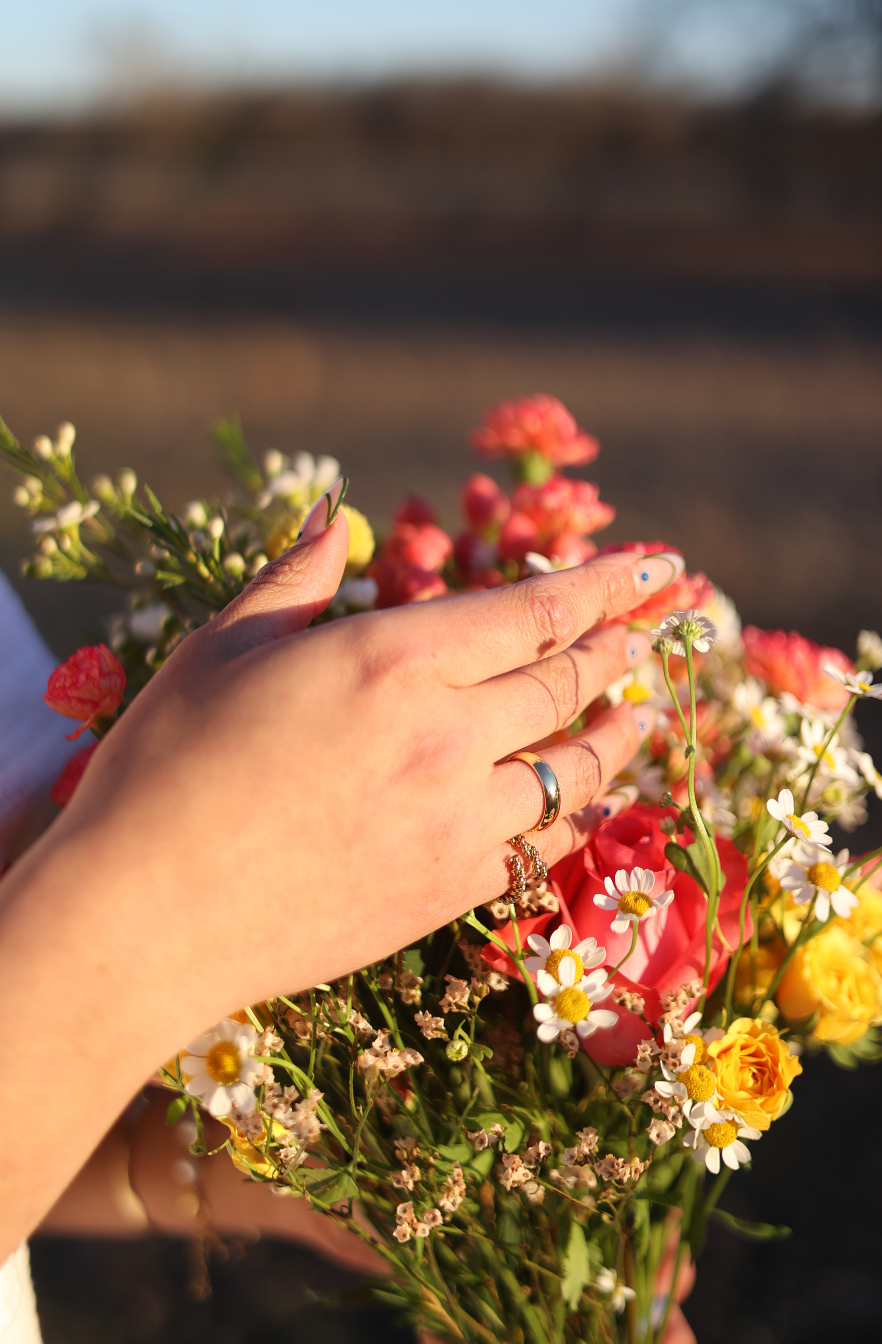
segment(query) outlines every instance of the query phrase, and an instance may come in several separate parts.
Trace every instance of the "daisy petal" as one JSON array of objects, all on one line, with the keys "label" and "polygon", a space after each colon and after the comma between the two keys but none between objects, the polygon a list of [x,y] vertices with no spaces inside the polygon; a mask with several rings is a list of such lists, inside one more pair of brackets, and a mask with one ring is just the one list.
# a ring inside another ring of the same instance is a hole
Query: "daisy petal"
[{"label": "daisy petal", "polygon": [[550,941],[552,949],[557,950],[565,950],[569,948],[572,940],[572,931],[568,925],[562,924],[552,933]]},{"label": "daisy petal", "polygon": [[537,1030],[537,1036],[540,1041],[544,1043],[550,1043],[558,1037],[560,1030],[560,1026],[556,1016],[552,1020],[541,1023]]},{"label": "daisy petal", "polygon": [[610,1009],[592,1009],[589,1021],[593,1023],[595,1028],[602,1029],[607,1029],[616,1025],[619,1020],[619,1015]]},{"label": "daisy petal", "polygon": [[549,956],[552,949],[548,941],[542,936],[535,934],[531,934],[527,939],[528,946],[540,957],[545,958]]},{"label": "daisy petal", "polygon": [[538,971],[536,978],[537,986],[541,993],[549,997],[553,996],[558,991],[559,986],[552,975],[543,968]]},{"label": "daisy petal", "polygon": [[556,1016],[555,1010],[551,1004],[538,1004],[534,1006],[533,1013],[535,1020],[539,1022],[545,1022],[550,1020]]},{"label": "daisy petal", "polygon": [[707,1169],[713,1174],[718,1174],[720,1170],[720,1148],[709,1146],[705,1160]]}]

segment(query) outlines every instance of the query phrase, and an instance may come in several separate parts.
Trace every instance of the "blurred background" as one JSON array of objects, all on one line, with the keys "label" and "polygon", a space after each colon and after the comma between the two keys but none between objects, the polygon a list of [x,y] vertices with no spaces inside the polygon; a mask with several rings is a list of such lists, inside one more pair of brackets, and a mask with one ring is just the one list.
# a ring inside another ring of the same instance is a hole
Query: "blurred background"
[{"label": "blurred background", "polygon": [[[426,492],[455,529],[458,487],[471,465],[464,435],[489,402],[540,390],[558,395],[603,445],[590,474],[620,511],[606,538],[664,537],[731,594],[746,620],[800,631],[851,652],[859,627],[882,627],[882,7],[878,0],[450,0],[445,3],[267,0],[251,6],[193,0],[35,0],[4,12],[0,54],[0,413],[23,441],[73,419],[84,472],[131,466],[173,507],[223,486],[206,433],[217,416],[238,408],[253,448],[332,452],[352,477],[352,501],[381,526],[405,492]],[[877,1218],[882,1162],[869,1137],[882,1094],[874,1069],[847,1076],[821,1060],[799,1081],[796,1106],[757,1147],[754,1166],[728,1196],[733,1212],[794,1227],[791,1241],[757,1248],[713,1233],[687,1311],[702,1344],[811,1344],[834,1336],[859,1344],[882,1337],[882,1235]],[[48,1344],[242,1343],[266,1335],[339,1344],[408,1337],[383,1313],[318,1305],[341,1277],[315,1258],[280,1246],[235,1244],[211,1259],[212,1297],[198,1300],[188,1288],[190,1247],[157,1240],[117,1245],[45,1239],[32,1249]],[[28,530],[10,501],[12,480],[0,497],[0,558],[58,656],[100,630],[115,595],[17,579]],[[818,1154],[859,1116],[843,1180]],[[862,727],[880,760],[882,739],[870,705]]]}]

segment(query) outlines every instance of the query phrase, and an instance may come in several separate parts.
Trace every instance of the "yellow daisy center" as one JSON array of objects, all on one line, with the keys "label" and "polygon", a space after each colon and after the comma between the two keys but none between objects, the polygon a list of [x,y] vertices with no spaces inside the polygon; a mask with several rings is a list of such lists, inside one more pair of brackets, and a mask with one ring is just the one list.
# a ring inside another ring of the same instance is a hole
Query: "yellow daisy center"
[{"label": "yellow daisy center", "polygon": [[241,1056],[238,1047],[231,1041],[226,1040],[215,1043],[206,1054],[206,1070],[214,1082],[223,1086],[230,1085],[238,1081],[241,1064]]},{"label": "yellow daisy center", "polygon": [[710,1100],[714,1095],[716,1088],[716,1081],[714,1073],[703,1064],[694,1063],[678,1076],[678,1080],[686,1087],[687,1094],[692,1100],[701,1102]]},{"label": "yellow daisy center", "polygon": [[728,1147],[737,1137],[738,1127],[735,1121],[728,1120],[711,1124],[704,1129],[704,1137],[709,1145],[718,1148]]},{"label": "yellow daisy center", "polygon": [[619,895],[619,907],[620,913],[642,917],[651,907],[652,903],[649,897],[642,892],[634,891],[629,891]]},{"label": "yellow daisy center", "polygon": [[836,891],[842,885],[840,875],[836,867],[829,863],[820,862],[810,866],[806,871],[807,878],[811,885],[831,893]]},{"label": "yellow daisy center", "polygon": [[634,682],[623,689],[622,694],[623,698],[633,704],[639,704],[644,702],[651,698],[652,693],[650,689],[638,682]]},{"label": "yellow daisy center", "polygon": [[695,1046],[695,1052],[693,1064],[701,1064],[707,1058],[708,1052],[705,1040],[699,1035],[695,1033],[689,1033],[684,1038],[685,1044],[691,1044]]},{"label": "yellow daisy center", "polygon": [[811,833],[810,828],[797,814],[788,814],[787,818],[794,829],[802,834],[807,839],[811,839]]},{"label": "yellow daisy center", "polygon": [[545,970],[560,983],[559,970],[562,961],[566,958],[572,959],[575,964],[575,981],[580,980],[585,970],[580,956],[574,952],[564,949],[551,951],[546,961]]},{"label": "yellow daisy center", "polygon": [[558,993],[554,1001],[555,1011],[558,1017],[572,1023],[576,1023],[582,1021],[588,1017],[591,1006],[590,999],[583,991],[573,987],[567,987]]}]

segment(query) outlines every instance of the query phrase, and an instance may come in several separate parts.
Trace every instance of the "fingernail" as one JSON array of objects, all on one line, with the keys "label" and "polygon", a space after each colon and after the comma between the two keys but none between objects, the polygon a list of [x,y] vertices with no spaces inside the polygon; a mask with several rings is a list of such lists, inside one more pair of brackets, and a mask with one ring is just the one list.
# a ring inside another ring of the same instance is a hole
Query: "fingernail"
[{"label": "fingernail", "polygon": [[346,492],[349,482],[347,477],[341,477],[325,492],[308,513],[299,531],[295,544],[315,539],[328,529],[334,521]]},{"label": "fingernail", "polygon": [[651,732],[655,725],[657,716],[655,710],[645,703],[633,707],[633,713],[638,731],[642,740],[646,738]]},{"label": "fingernail", "polygon": [[639,796],[639,788],[635,785],[623,785],[613,789],[600,800],[598,806],[604,820],[610,819],[635,803]]},{"label": "fingernail", "polygon": [[660,591],[682,575],[685,570],[685,559],[676,552],[663,552],[650,556],[639,557],[635,563],[635,587],[641,595],[650,596]]},{"label": "fingernail", "polygon": [[627,631],[626,659],[629,667],[637,666],[645,661],[649,657],[652,647],[652,642],[649,636],[641,631]]}]

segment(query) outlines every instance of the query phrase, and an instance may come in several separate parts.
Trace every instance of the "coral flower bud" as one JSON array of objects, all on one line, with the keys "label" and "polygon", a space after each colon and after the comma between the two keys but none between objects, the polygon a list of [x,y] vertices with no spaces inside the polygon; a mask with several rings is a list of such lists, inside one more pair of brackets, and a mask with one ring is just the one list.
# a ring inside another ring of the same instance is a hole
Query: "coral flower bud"
[{"label": "coral flower bud", "polygon": [[472,528],[482,534],[502,525],[509,516],[511,509],[510,499],[492,478],[482,473],[473,473],[466,482],[461,495],[461,501],[463,512]]},{"label": "coral flower bud", "polygon": [[88,728],[93,727],[99,720],[111,717],[120,705],[126,685],[126,674],[120,662],[104,643],[94,646],[84,646],[50,675],[44,700],[52,709],[66,717],[83,721],[80,726],[68,739],[75,740]]}]

